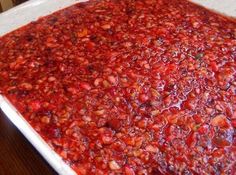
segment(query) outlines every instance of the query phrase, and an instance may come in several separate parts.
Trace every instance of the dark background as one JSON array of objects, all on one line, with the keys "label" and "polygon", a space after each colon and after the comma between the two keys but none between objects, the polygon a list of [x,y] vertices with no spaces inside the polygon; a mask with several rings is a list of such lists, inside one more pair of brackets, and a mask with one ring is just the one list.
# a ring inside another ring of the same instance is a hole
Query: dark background
[{"label": "dark background", "polygon": [[[28,0],[2,0],[3,1],[12,1],[14,6],[18,5]],[[0,2],[0,14],[3,10],[1,5],[1,1]]]},{"label": "dark background", "polygon": [[18,5],[19,4],[24,2],[28,0],[13,0],[14,4]]},{"label": "dark background", "polygon": [[48,175],[56,175],[56,173],[48,164],[37,151],[24,137],[20,132],[8,119],[3,113],[0,109],[0,175],[35,175],[39,174]]}]

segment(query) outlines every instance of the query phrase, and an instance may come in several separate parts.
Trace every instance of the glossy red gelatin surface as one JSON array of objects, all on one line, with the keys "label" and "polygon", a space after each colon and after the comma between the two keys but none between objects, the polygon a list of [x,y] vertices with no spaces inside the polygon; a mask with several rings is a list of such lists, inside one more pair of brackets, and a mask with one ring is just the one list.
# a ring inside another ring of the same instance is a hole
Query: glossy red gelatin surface
[{"label": "glossy red gelatin surface", "polygon": [[228,19],[184,0],[93,0],[88,2],[77,4],[31,23],[0,38],[0,93],[4,95],[12,102],[31,125],[46,141],[79,175],[92,174],[102,175],[107,174],[111,175],[116,174],[134,175],[183,174],[187,175],[202,174],[235,174],[236,164],[236,26],[235,19]]}]

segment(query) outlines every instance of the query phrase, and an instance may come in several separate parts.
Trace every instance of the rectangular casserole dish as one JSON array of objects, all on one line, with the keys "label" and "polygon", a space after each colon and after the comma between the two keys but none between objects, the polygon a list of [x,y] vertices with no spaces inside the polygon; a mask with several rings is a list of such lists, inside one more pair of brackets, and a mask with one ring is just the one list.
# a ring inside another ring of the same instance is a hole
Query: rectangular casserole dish
[{"label": "rectangular casserole dish", "polygon": [[[0,36],[12,31],[30,22],[38,19],[39,17],[47,15],[53,12],[84,0],[32,0],[23,4],[1,14],[0,15]],[[22,133],[31,143],[39,152],[52,167],[60,174],[71,175],[76,174],[47,144],[41,137],[28,123],[15,108],[4,96],[0,95],[0,107],[2,110],[11,121]],[[235,0],[227,0],[222,3],[222,0],[191,0],[196,3],[197,3],[221,13],[225,14],[229,16],[236,16],[236,5]]]}]

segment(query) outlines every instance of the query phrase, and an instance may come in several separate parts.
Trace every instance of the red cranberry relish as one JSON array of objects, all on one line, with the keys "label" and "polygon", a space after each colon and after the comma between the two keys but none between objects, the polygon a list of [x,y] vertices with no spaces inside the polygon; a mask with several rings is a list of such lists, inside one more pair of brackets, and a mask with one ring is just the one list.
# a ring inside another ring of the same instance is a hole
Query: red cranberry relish
[{"label": "red cranberry relish", "polygon": [[4,94],[18,109],[27,120],[46,141],[79,175],[90,174],[123,174],[127,175],[160,174],[234,174],[236,163],[236,24],[235,19],[230,19],[211,12],[203,8],[183,0],[93,0],[85,3],[80,3],[41,19],[4,36],[0,40],[0,93]]}]

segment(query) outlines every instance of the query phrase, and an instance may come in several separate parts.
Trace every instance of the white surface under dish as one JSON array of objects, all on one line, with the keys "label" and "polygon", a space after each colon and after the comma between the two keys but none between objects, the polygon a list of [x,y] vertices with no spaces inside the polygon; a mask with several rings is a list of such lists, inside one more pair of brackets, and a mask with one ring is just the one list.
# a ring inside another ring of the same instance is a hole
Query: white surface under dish
[{"label": "white surface under dish", "polygon": [[[32,21],[36,20],[40,17],[45,16],[49,14],[58,10],[79,2],[86,1],[84,0],[31,0],[27,2],[12,9],[0,14],[0,36],[12,31]],[[28,123],[21,115],[11,104],[6,98],[0,95],[0,107],[2,110],[11,121],[23,134],[39,152],[58,173],[62,175],[72,175],[76,174],[59,156],[57,153],[55,153],[41,137]],[[194,2],[221,13],[225,14],[229,16],[236,17],[236,0],[191,0]]]}]

